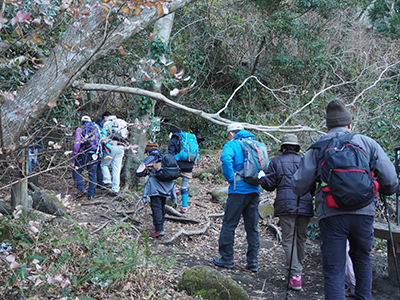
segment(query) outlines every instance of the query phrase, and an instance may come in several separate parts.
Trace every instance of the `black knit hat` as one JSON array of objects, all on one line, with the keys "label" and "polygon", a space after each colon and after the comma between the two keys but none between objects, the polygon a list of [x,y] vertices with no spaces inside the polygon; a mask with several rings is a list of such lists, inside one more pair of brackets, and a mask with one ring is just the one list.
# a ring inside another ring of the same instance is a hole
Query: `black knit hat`
[{"label": "black knit hat", "polygon": [[158,150],[159,149],[159,145],[156,143],[151,141],[150,140],[146,146],[145,150],[145,154],[147,152],[149,152],[149,153],[155,150]]},{"label": "black knit hat", "polygon": [[328,128],[332,128],[337,127],[346,126],[352,123],[352,116],[345,106],[345,104],[339,99],[335,99],[330,102],[329,103],[326,108],[326,125]]},{"label": "black knit hat", "polygon": [[181,131],[179,128],[175,127],[171,127],[170,129],[170,133],[180,133]]}]

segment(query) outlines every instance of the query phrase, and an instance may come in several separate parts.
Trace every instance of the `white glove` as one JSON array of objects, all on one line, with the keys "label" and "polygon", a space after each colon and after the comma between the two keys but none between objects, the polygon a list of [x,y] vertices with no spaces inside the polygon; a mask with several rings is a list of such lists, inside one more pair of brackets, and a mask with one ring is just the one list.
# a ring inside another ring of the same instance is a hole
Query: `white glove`
[{"label": "white glove", "polygon": [[265,174],[263,170],[261,170],[258,174],[258,179],[260,179],[265,176]]}]

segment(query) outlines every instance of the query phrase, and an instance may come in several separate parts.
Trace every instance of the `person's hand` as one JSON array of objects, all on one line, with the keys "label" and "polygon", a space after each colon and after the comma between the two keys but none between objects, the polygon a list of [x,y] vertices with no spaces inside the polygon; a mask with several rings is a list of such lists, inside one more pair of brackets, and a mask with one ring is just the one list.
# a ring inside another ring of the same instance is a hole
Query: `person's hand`
[{"label": "person's hand", "polygon": [[265,176],[265,174],[263,170],[261,170],[258,174],[258,179],[260,179]]}]

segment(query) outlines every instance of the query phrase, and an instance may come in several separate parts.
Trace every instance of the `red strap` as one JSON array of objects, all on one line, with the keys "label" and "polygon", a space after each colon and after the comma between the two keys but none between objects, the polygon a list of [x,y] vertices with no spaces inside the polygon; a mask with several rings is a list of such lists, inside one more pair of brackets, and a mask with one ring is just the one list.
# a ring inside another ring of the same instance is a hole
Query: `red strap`
[{"label": "red strap", "polygon": [[263,172],[263,166],[261,156],[259,152],[258,147],[257,148],[256,143],[254,143],[254,146],[256,150],[258,158],[259,163],[260,163],[261,169]]}]

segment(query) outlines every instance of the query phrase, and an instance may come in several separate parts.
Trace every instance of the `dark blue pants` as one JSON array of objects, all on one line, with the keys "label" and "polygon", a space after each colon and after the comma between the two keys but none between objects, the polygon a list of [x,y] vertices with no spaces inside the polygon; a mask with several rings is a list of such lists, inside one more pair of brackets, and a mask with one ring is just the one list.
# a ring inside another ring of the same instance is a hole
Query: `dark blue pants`
[{"label": "dark blue pants", "polygon": [[87,168],[89,180],[88,196],[95,197],[96,179],[97,161],[93,160],[91,154],[79,154],[75,161],[75,168],[73,172],[73,176],[76,186],[79,191],[83,191],[85,189],[85,185],[82,180],[81,174],[85,167]]},{"label": "dark blue pants", "polygon": [[244,224],[248,246],[247,255],[246,253],[248,263],[258,262],[259,237],[258,226],[259,215],[258,211],[259,199],[259,195],[255,193],[250,194],[230,194],[226,202],[225,213],[219,239],[219,251],[221,256],[224,261],[229,261],[233,260],[234,254],[233,250],[235,230],[243,214]]},{"label": "dark blue pants", "polygon": [[165,209],[166,197],[155,196],[154,197],[150,197],[151,202],[151,206],[153,218],[153,223],[155,227],[155,231],[159,232],[164,230],[165,213]]},{"label": "dark blue pants", "polygon": [[328,300],[345,300],[345,277],[346,255],[346,241],[348,238],[350,245],[350,249],[349,254],[352,260],[356,279],[355,295],[355,299],[373,299],[371,291],[372,287],[372,266],[370,253],[371,253],[373,242],[373,224],[374,216],[356,215],[340,215],[322,219],[319,223],[321,234],[321,250],[323,262],[324,286],[325,298]]}]

